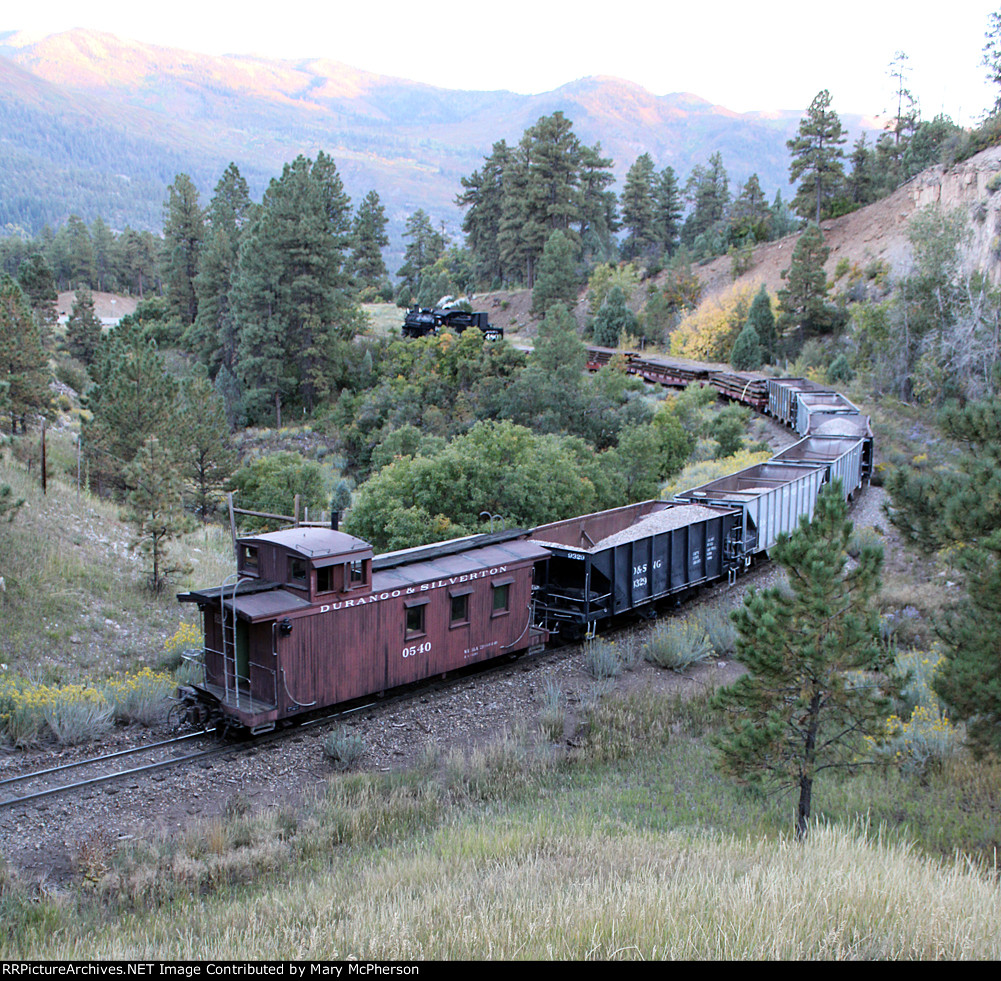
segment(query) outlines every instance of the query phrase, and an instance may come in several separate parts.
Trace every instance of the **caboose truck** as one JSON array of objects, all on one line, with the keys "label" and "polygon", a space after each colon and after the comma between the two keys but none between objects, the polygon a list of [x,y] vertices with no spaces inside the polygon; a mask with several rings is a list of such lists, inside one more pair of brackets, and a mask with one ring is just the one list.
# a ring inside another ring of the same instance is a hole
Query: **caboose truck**
[{"label": "caboose truck", "polygon": [[221,587],[180,594],[179,601],[197,603],[203,615],[205,643],[200,656],[204,678],[182,694],[199,721],[218,714],[253,732],[262,732],[315,707],[329,706],[441,674],[484,660],[542,645],[549,635],[535,624],[533,593],[534,578],[544,581],[548,550],[519,538],[524,532],[505,531],[375,556],[368,542],[328,528],[302,526],[238,539],[238,573]]}]

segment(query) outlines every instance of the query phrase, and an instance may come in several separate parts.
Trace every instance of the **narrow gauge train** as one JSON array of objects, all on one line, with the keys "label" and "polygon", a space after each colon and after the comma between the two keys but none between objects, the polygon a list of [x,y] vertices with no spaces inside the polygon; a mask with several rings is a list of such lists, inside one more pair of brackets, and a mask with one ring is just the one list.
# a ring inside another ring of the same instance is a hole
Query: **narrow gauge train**
[{"label": "narrow gauge train", "polygon": [[421,337],[437,333],[442,329],[448,329],[461,334],[466,328],[475,327],[481,331],[486,339],[495,340],[504,336],[503,328],[490,324],[488,313],[484,311],[472,312],[454,308],[437,308],[429,309],[416,306],[407,311],[401,331],[402,337]]},{"label": "narrow gauge train", "polygon": [[[627,356],[627,370],[662,385],[712,384],[723,396],[755,406],[795,429],[803,438],[769,461],[685,491],[671,501],[648,501],[540,526],[485,534],[378,555],[367,542],[332,528],[305,525],[237,539],[237,572],[220,586],[180,594],[179,601],[198,604],[203,619],[204,648],[189,655],[203,669],[199,681],[180,690],[190,721],[214,719],[259,733],[306,713],[506,655],[541,649],[553,634],[593,636],[599,625],[626,611],[652,612],[654,603],[669,597],[677,601],[702,584],[729,579],[774,545],[780,533],[794,531],[802,514],[812,518],[819,488],[837,478],[847,499],[861,488],[872,470],[873,435],[868,419],[841,396],[803,379],[768,379],[687,363]],[[607,362],[609,352],[590,350],[591,369]]]}]

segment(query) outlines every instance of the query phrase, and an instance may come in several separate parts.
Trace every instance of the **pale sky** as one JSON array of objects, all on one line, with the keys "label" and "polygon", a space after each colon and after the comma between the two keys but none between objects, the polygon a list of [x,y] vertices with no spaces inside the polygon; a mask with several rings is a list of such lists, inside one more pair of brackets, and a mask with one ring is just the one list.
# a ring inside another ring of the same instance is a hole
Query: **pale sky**
[{"label": "pale sky", "polygon": [[820,89],[827,88],[838,113],[877,114],[891,106],[894,86],[886,71],[897,50],[905,51],[911,71],[908,82],[926,120],[943,111],[963,125],[976,122],[995,99],[980,62],[989,15],[1001,1],[952,0],[933,6],[866,0],[814,3],[809,0],[710,0],[708,4],[637,1],[630,3],[553,3],[548,0],[376,0],[351,4],[307,0],[242,7],[205,0],[173,0],[166,5],[117,0],[36,0],[7,10],[0,29],[50,33],[82,26],[165,46],[213,54],[257,54],[279,58],[330,58],[359,68],[451,88],[539,93],[588,75],[612,75],[638,83],[656,95],[686,90],[735,111],[805,109]]}]

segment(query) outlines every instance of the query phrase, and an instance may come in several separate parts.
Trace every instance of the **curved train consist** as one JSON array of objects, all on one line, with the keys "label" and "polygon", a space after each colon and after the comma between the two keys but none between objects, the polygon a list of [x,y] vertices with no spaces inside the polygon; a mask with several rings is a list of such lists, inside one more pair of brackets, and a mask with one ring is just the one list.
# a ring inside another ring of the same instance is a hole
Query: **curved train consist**
[{"label": "curved train consist", "polygon": [[[598,626],[624,611],[645,611],[668,596],[676,600],[703,584],[735,576],[806,516],[812,517],[820,487],[838,478],[847,498],[857,493],[872,472],[873,438],[870,423],[844,396],[804,379],[773,379],[722,371],[691,363],[626,355],[625,369],[651,382],[669,386],[712,385],[725,397],[753,406],[793,428],[803,438],[768,461],[685,491],[671,501],[649,501],[530,528],[504,531],[377,555],[367,542],[332,528],[307,525],[237,539],[237,572],[221,586],[182,594],[179,600],[198,604],[204,623],[204,648],[190,657],[202,666],[202,680],[181,690],[190,720],[219,720],[259,733],[308,712],[417,681],[500,656],[542,648],[553,633],[593,636]],[[591,348],[588,366],[594,371],[616,353]]]}]

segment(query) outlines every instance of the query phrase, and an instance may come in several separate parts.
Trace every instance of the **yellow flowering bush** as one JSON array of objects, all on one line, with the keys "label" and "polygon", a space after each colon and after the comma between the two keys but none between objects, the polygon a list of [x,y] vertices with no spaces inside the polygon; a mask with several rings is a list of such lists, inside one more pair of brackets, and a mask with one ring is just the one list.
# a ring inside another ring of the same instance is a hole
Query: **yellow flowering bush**
[{"label": "yellow flowering bush", "polygon": [[106,734],[116,722],[137,721],[146,725],[165,717],[170,708],[169,697],[176,686],[171,675],[145,668],[137,673],[124,674],[100,686],[86,684],[44,685],[16,676],[3,676],[0,680],[0,729],[17,748],[24,748],[37,744],[47,737],[62,745],[71,745],[97,739]]},{"label": "yellow flowering bush", "polygon": [[201,629],[196,624],[181,623],[173,635],[164,641],[164,654],[160,661],[160,666],[165,669],[175,671],[181,665],[183,652],[192,648],[201,649],[203,645]]},{"label": "yellow flowering bush", "polygon": [[157,672],[146,666],[136,674],[124,674],[108,682],[105,687],[105,693],[113,707],[115,720],[123,723],[134,721],[147,726],[165,718],[170,708],[169,699],[176,687],[173,675],[163,672]]},{"label": "yellow flowering bush", "polygon": [[876,755],[893,761],[907,768],[922,771],[933,761],[941,760],[955,752],[959,743],[958,733],[933,688],[934,674],[945,659],[941,653],[913,652],[897,656],[896,665],[899,672],[908,676],[901,693],[906,703],[902,715],[893,714],[886,721],[882,740],[872,742]]},{"label": "yellow flowering bush", "polygon": [[16,747],[21,748],[37,744],[48,733],[61,745],[71,745],[97,738],[106,733],[113,724],[113,712],[111,704],[99,689],[84,685],[41,685],[13,676],[0,680],[0,725]]}]

